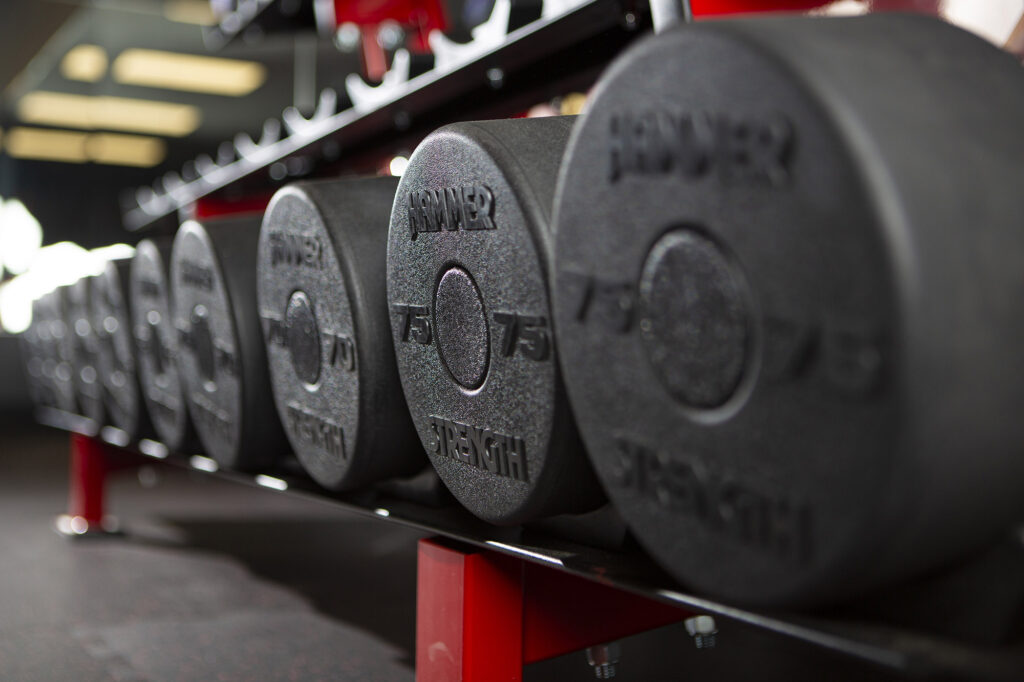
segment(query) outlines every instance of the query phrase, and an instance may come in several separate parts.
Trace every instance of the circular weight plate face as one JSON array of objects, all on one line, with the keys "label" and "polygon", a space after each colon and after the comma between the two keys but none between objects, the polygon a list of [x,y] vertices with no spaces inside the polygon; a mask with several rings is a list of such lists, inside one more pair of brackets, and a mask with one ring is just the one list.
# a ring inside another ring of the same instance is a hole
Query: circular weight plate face
[{"label": "circular weight plate face", "polygon": [[179,368],[187,402],[197,434],[206,452],[223,465],[230,465],[238,459],[242,427],[242,410],[243,386],[234,317],[223,274],[206,230],[196,222],[186,222],[179,230],[175,238],[171,259],[172,320],[179,339]]},{"label": "circular weight plate face", "polygon": [[357,362],[356,331],[346,282],[342,272],[339,253],[316,206],[299,191],[280,194],[265,217],[259,240],[257,267],[257,297],[275,403],[289,441],[305,469],[321,484],[334,488],[345,485],[345,477],[358,450],[360,382]]},{"label": "circular weight plate face", "polygon": [[140,412],[140,399],[135,366],[134,347],[127,296],[127,282],[123,281],[120,267],[111,261],[97,278],[92,289],[92,304],[93,326],[97,333],[99,352],[97,358],[97,367],[103,387],[103,392],[109,423],[134,437],[138,435]]},{"label": "circular weight plate face", "polygon": [[39,354],[29,360],[28,368],[30,378],[38,375],[38,395],[44,405],[73,413],[76,406],[72,370],[74,363],[70,348],[68,328],[62,303],[65,293],[59,289],[43,295],[33,306],[33,322],[26,335]]},{"label": "circular weight plate face", "polygon": [[97,280],[97,276],[87,276],[80,279],[68,288],[68,322],[72,339],[73,371],[74,388],[81,414],[98,423],[103,423],[106,418],[102,382],[99,371],[99,339],[94,327],[94,317],[92,311],[92,289]]},{"label": "circular weight plate face", "polygon": [[735,393],[747,363],[750,346],[749,295],[740,272],[713,241],[693,230],[681,229],[666,233],[651,248],[641,274],[636,300],[639,327],[651,369],[666,391],[681,404],[697,408],[714,408],[725,404]]},{"label": "circular weight plate face", "polygon": [[786,69],[724,28],[669,32],[642,44],[611,68],[575,132],[559,186],[555,264],[556,318],[568,391],[589,453],[611,498],[649,551],[688,585],[749,602],[778,603],[821,597],[879,537],[873,513],[886,490],[897,436],[893,291],[881,226],[849,154],[826,113]]},{"label": "circular weight plate face", "polygon": [[152,241],[144,240],[138,244],[130,272],[130,300],[134,314],[133,333],[136,350],[136,360],[140,386],[152,423],[160,440],[172,450],[179,450],[184,447],[187,434],[188,416],[181,379],[177,364],[179,353],[178,336],[175,332],[171,316],[168,278],[159,249]]},{"label": "circular weight plate face", "polygon": [[50,407],[54,400],[52,387],[44,376],[43,369],[46,361],[51,350],[50,346],[42,341],[40,333],[46,313],[45,308],[46,303],[41,297],[32,301],[32,316],[30,326],[19,336],[20,347],[24,361],[26,379],[30,397],[34,406],[39,407]]},{"label": "circular weight plate face", "polygon": [[55,289],[53,303],[54,307],[50,324],[50,335],[56,349],[53,373],[58,409],[74,413],[77,409],[77,403],[74,386],[74,371],[73,339],[69,328],[68,303],[69,289],[65,285]]},{"label": "circular weight plate face", "polygon": [[459,501],[477,516],[498,523],[520,522],[519,514],[553,454],[549,452],[555,396],[556,368],[545,280],[535,238],[543,228],[529,223],[535,214],[519,203],[529,193],[526,188],[514,187],[498,161],[473,140],[458,132],[442,130],[427,138],[416,151],[399,185],[391,220],[388,250],[388,295],[393,336],[402,383],[417,431],[438,473]]},{"label": "circular weight plate face", "polygon": [[467,390],[476,390],[482,385],[489,363],[489,339],[488,326],[481,295],[471,275],[461,267],[453,266],[441,275],[434,298],[434,317],[436,324],[437,351],[442,362],[457,383]]}]

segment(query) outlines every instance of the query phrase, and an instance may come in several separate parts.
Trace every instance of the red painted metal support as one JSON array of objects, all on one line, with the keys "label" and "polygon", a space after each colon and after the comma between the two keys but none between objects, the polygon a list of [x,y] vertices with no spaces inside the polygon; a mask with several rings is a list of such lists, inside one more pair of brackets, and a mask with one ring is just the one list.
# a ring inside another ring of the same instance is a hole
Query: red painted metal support
[{"label": "red painted metal support", "polygon": [[236,215],[252,213],[262,213],[266,210],[271,197],[270,193],[237,197],[223,197],[209,196],[201,197],[189,207],[188,217],[197,220],[222,216]]},{"label": "red painted metal support", "polygon": [[117,465],[111,459],[109,446],[97,438],[72,433],[70,437],[70,471],[68,513],[57,517],[56,528],[62,534],[71,537],[116,532],[116,522],[105,514],[105,488],[107,473]]},{"label": "red painted metal support", "polygon": [[418,682],[479,682],[522,680],[522,666],[688,618],[688,612],[602,584],[496,552],[469,548],[441,539],[420,540],[418,559],[416,664]]},{"label": "red painted metal support", "polygon": [[79,434],[71,434],[70,447],[70,469],[69,516],[82,518],[88,525],[100,525],[104,518],[105,484],[107,469],[105,444],[96,439]]}]

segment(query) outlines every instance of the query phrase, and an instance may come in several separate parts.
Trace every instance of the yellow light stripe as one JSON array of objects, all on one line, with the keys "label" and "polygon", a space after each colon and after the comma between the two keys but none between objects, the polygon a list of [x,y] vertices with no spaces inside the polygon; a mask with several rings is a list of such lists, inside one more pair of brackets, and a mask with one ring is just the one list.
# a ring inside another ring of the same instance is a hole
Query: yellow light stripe
[{"label": "yellow light stripe", "polygon": [[156,137],[107,133],[84,133],[73,131],[44,129],[18,126],[10,129],[6,137],[5,151],[14,158],[26,160],[38,160],[80,163],[92,162],[102,164],[152,168],[162,162],[166,156],[166,142]]},{"label": "yellow light stripe", "polygon": [[178,137],[188,135],[196,130],[201,120],[201,115],[197,107],[174,103],[127,98],[100,96],[96,97],[45,91],[35,91],[25,95],[17,102],[17,115],[23,122],[89,130],[102,129],[158,134]]},{"label": "yellow light stripe", "polygon": [[258,62],[135,48],[123,51],[115,60],[112,69],[113,79],[122,84],[135,85],[202,93],[235,96],[249,95],[266,81],[266,68]]}]

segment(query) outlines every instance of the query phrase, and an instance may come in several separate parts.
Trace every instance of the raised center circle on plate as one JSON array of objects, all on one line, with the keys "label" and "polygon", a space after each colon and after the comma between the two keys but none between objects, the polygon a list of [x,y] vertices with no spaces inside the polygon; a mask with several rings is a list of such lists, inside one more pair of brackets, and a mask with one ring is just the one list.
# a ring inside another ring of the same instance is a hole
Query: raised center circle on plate
[{"label": "raised center circle on plate", "polygon": [[285,321],[287,344],[296,375],[307,384],[312,385],[317,383],[321,370],[321,346],[317,321],[309,298],[303,291],[296,291],[291,296],[286,309]]},{"label": "raised center circle on plate", "polygon": [[644,346],[655,375],[672,397],[686,406],[707,409],[721,407],[734,394],[743,376],[750,344],[750,328],[745,281],[732,261],[714,241],[694,230],[680,229],[665,234],[652,247],[645,262],[640,281],[640,328]]},{"label": "raised center circle on plate", "polygon": [[456,381],[465,389],[474,390],[481,386],[486,375],[489,361],[489,331],[481,295],[471,275],[461,267],[452,267],[444,273],[438,283],[434,303],[435,333],[438,351],[442,361]]}]

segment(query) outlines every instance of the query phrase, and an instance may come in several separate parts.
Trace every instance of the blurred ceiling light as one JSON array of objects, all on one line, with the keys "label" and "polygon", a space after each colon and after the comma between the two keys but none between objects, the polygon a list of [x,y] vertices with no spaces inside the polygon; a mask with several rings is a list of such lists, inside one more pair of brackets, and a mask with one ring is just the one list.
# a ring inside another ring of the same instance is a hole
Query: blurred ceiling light
[{"label": "blurred ceiling light", "polygon": [[40,248],[29,270],[0,286],[0,320],[5,331],[12,334],[21,332],[28,328],[31,321],[31,307],[33,300],[61,285],[70,284],[94,269],[88,252],[81,247],[70,242],[61,242]]},{"label": "blurred ceiling light", "polygon": [[81,44],[69,50],[62,60],[60,66],[61,73],[67,79],[94,83],[102,79],[106,73],[108,65],[108,59],[105,50],[100,46],[88,44]]},{"label": "blurred ceiling light", "polygon": [[86,129],[109,129],[175,136],[184,136],[194,132],[199,125],[201,118],[198,108],[190,105],[139,99],[101,96],[96,97],[45,91],[36,91],[24,95],[17,103],[17,114],[21,120],[30,123]]},{"label": "blurred ceiling light", "polygon": [[21,159],[82,163],[90,161],[101,164],[148,168],[160,164],[167,154],[165,141],[155,137],[108,133],[88,133],[25,127],[12,128],[8,136],[7,151],[10,156]]},{"label": "blurred ceiling light", "polygon": [[14,127],[8,133],[6,141],[6,152],[12,157],[20,159],[59,161],[71,163],[85,163],[88,159],[85,149],[87,135],[83,133],[32,128]]},{"label": "blurred ceiling light", "polygon": [[266,68],[257,62],[134,48],[123,51],[115,60],[113,66],[113,78],[120,83],[194,92],[235,96],[249,95],[266,81]]},{"label": "blurred ceiling light", "polygon": [[165,18],[174,22],[192,24],[203,26],[211,26],[216,24],[216,18],[208,0],[166,0],[163,4],[163,13]]},{"label": "blurred ceiling light", "polygon": [[97,133],[89,136],[86,142],[86,152],[89,159],[95,163],[140,167],[152,167],[162,162],[166,155],[166,145],[163,140],[155,137],[107,133]]},{"label": "blurred ceiling light", "polygon": [[17,275],[28,270],[41,247],[43,235],[42,227],[38,221],[20,200],[13,199],[5,201],[0,208],[0,255],[4,268],[11,273]]}]

